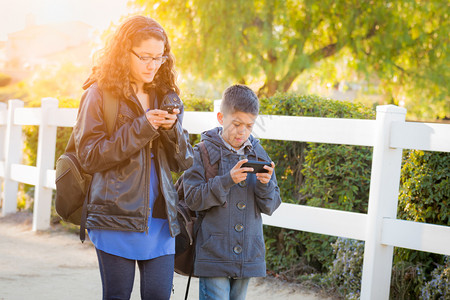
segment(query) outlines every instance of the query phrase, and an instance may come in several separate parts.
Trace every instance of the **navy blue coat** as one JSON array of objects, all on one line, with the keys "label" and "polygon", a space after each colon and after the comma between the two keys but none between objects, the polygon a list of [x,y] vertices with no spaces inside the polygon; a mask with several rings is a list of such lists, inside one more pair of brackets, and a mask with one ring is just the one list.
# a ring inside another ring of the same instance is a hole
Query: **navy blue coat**
[{"label": "navy blue coat", "polygon": [[[184,173],[184,190],[187,205],[194,211],[204,211],[205,215],[197,237],[194,272],[195,276],[210,277],[218,277],[229,276],[234,278],[261,277],[266,276],[265,249],[261,213],[270,215],[279,207],[281,200],[275,172],[267,185],[257,181],[255,174],[248,174],[246,181],[238,184],[234,183],[229,172],[242,157],[225,146],[220,136],[221,127],[202,133],[202,138],[208,151],[211,164],[219,163],[219,172],[217,176],[206,182],[204,168],[198,147],[194,147],[194,162],[192,167]],[[245,147],[245,157],[252,160],[272,161],[257,140],[250,135],[251,146]]]}]

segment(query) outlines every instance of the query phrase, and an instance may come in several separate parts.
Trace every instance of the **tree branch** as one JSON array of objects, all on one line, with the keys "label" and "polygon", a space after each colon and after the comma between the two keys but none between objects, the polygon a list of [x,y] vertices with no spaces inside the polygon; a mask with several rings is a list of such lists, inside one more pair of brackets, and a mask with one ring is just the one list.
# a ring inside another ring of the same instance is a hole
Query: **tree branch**
[{"label": "tree branch", "polygon": [[331,56],[335,54],[339,50],[343,48],[343,45],[338,48],[338,43],[333,43],[315,51],[310,55],[310,59],[314,62],[317,62],[323,59]]},{"label": "tree branch", "polygon": [[251,53],[257,57],[260,62],[261,66],[263,66],[264,68],[265,61],[264,57],[261,54],[259,50],[254,47],[252,47],[250,42],[249,42],[248,38],[245,34],[243,30],[241,33],[245,41],[248,48],[251,52]]},{"label": "tree branch", "polygon": [[[322,48],[315,51],[309,56],[314,63],[323,59],[334,55],[346,45],[346,43],[343,43],[339,44],[339,40],[338,42],[332,43],[323,47]],[[369,39],[375,35],[378,29],[377,27],[379,23],[375,22],[369,29],[368,31],[362,39],[362,40],[366,40]]]}]

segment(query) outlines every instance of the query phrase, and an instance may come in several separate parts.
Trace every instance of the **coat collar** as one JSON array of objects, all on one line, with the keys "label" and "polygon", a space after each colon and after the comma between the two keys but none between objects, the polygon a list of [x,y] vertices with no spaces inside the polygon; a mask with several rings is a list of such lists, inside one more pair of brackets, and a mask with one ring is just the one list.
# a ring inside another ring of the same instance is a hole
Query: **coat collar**
[{"label": "coat collar", "polygon": [[[224,151],[228,152],[232,151],[225,145],[220,135],[223,127],[217,127],[210,130],[203,132],[201,136],[201,140],[205,142],[205,145],[208,152],[211,164],[214,164],[221,159],[221,157]],[[267,154],[259,144],[259,140],[252,136],[251,134],[248,140],[248,145],[245,145],[245,148],[255,153],[256,157],[267,159]]]}]

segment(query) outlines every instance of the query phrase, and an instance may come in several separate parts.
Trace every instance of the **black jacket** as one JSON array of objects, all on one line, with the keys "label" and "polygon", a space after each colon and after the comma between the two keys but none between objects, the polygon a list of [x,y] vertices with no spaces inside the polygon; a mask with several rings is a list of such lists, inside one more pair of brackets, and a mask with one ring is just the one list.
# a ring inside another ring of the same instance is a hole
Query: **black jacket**
[{"label": "black jacket", "polygon": [[[74,130],[75,149],[83,169],[93,175],[88,204],[88,214],[86,227],[92,229],[105,229],[144,232],[148,231],[147,222],[150,214],[149,199],[151,152],[153,151],[155,163],[159,180],[159,196],[155,203],[152,214],[154,218],[168,218],[171,235],[176,236],[180,231],[176,216],[177,212],[176,207],[178,196],[173,184],[171,172],[182,172],[191,166],[193,161],[193,151],[189,141],[187,131],[182,128],[181,122],[183,115],[183,110],[178,116],[178,120],[171,130],[155,130],[148,121],[136,96],[119,99],[119,109],[113,135],[108,136],[103,112],[103,95],[96,82],[88,87],[82,97],[79,112]],[[156,93],[157,104],[159,107],[163,95]],[[175,93],[171,100],[181,102]]]}]

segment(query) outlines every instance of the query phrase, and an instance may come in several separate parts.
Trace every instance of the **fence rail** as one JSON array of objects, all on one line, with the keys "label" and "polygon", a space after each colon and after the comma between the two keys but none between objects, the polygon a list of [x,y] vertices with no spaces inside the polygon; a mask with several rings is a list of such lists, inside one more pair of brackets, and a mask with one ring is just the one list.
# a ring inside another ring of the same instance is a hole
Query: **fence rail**
[{"label": "fence rail", "polygon": [[[263,216],[264,223],[268,225],[360,240],[365,241],[361,294],[361,299],[388,299],[394,246],[441,254],[450,255],[450,227],[396,219],[402,154],[402,149],[413,149],[450,152],[450,125],[426,123],[405,122],[406,110],[392,105],[377,107],[376,120],[365,120],[264,115],[258,117],[254,130],[254,135],[259,138],[268,139],[368,146],[373,147],[373,155],[368,210],[367,214],[349,212],[284,203],[280,207],[272,216]],[[21,100],[10,100],[7,106],[0,102],[0,177],[3,181],[2,194],[2,215],[16,211],[18,186],[19,182],[35,185],[33,223],[33,230],[44,230],[49,227],[52,192],[55,187],[55,177],[54,164],[57,127],[72,127],[76,120],[77,109],[58,108],[58,101],[53,98],[43,98],[41,108],[24,108]],[[36,166],[28,166],[21,164],[22,152],[22,128],[26,125],[39,125],[38,149]],[[217,125],[216,112],[191,112],[185,112],[184,126],[190,133],[197,134]],[[220,106],[215,102],[215,111]]]}]

